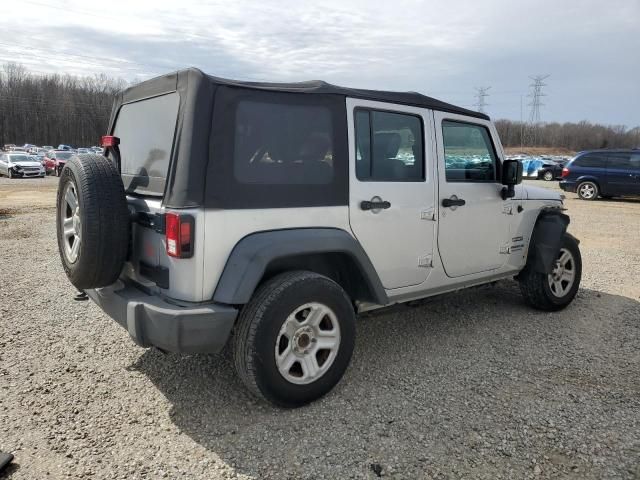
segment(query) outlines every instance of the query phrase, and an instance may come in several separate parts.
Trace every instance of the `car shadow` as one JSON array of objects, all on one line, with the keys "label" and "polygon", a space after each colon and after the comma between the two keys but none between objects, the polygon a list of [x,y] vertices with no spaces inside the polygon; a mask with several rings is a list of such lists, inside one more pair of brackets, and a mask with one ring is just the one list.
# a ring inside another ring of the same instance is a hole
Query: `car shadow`
[{"label": "car shadow", "polygon": [[[169,415],[173,423],[200,445],[213,452],[238,473],[257,478],[297,478],[321,478],[322,474],[308,470],[319,465],[335,465],[336,479],[357,476],[376,478],[382,468],[412,469],[437,477],[440,471],[455,476],[455,463],[463,460],[484,462],[489,454],[497,457],[494,473],[502,460],[530,469],[530,460],[512,458],[500,436],[508,425],[521,425],[527,412],[545,403],[545,418],[561,423],[568,410],[587,411],[592,403],[602,402],[592,390],[613,369],[630,380],[612,380],[608,388],[624,397],[639,395],[632,379],[638,365],[619,357],[636,349],[638,339],[619,339],[620,322],[632,323],[640,314],[640,303],[630,298],[581,289],[574,303],[564,311],[552,314],[533,310],[525,305],[514,281],[501,281],[494,285],[470,289],[360,317],[355,353],[346,375],[332,392],[313,404],[294,410],[280,409],[251,397],[237,378],[229,355],[180,356],[147,349],[130,368],[145,374],[171,403]],[[544,438],[530,437],[536,448],[549,448]],[[602,359],[587,369],[576,358]],[[494,434],[496,446],[484,451],[479,438],[489,445]],[[564,439],[567,445],[584,442],[578,437]],[[535,419],[529,428],[540,428]]]}]

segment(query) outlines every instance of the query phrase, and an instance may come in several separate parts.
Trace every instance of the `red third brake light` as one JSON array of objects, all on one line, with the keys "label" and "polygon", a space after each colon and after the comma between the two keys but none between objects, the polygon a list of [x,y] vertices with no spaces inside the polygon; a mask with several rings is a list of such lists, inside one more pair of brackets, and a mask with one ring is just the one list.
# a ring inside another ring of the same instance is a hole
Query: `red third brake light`
[{"label": "red third brake light", "polygon": [[566,167],[565,166],[562,170],[561,177],[564,178],[568,176],[569,174],[570,173],[568,168]]},{"label": "red third brake light", "polygon": [[193,238],[194,220],[192,216],[188,215],[182,215],[172,212],[165,213],[165,229],[166,251],[169,256],[179,258],[190,258],[193,254]]}]

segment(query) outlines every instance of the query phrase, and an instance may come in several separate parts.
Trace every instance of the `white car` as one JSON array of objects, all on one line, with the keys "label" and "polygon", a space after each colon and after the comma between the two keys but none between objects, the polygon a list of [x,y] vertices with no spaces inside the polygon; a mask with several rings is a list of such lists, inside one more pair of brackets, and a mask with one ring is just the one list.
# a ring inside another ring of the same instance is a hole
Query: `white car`
[{"label": "white car", "polygon": [[41,162],[32,156],[25,153],[17,153],[0,153],[0,175],[4,175],[10,178],[23,177],[23,178],[32,177],[45,177],[45,169]]},{"label": "white car", "polygon": [[229,81],[190,68],[141,83],[117,95],[108,135],[101,140],[107,156],[89,155],[72,158],[62,170],[57,201],[58,249],[68,279],[127,330],[132,339],[141,346],[183,353],[215,353],[231,342],[238,376],[253,394],[280,406],[293,407],[313,401],[328,392],[343,377],[354,348],[358,313],[504,279],[517,278],[524,300],[535,308],[553,312],[569,306],[579,288],[582,264],[578,241],[566,232],[569,221],[559,192],[521,185],[522,163],[506,159],[495,128],[488,116],[417,94],[343,88],[320,82],[281,84]]}]

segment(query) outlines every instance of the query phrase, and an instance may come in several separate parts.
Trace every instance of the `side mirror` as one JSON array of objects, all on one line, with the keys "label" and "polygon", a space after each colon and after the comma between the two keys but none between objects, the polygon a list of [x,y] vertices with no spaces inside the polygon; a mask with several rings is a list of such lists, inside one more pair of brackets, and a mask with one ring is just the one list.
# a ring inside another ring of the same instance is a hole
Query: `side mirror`
[{"label": "side mirror", "polygon": [[515,195],[515,191],[514,186],[522,182],[523,172],[523,167],[522,163],[516,160],[505,160],[502,165],[502,184],[505,185],[501,193],[503,200],[514,197]]}]

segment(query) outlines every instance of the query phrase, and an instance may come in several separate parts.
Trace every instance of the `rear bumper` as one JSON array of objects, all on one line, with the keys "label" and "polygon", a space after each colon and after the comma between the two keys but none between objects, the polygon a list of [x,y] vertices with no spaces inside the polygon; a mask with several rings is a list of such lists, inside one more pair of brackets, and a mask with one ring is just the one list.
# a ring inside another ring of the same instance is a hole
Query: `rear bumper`
[{"label": "rear bumper", "polygon": [[183,353],[218,353],[226,343],[238,313],[237,309],[222,304],[194,304],[190,306],[184,306],[172,304],[155,295],[150,295],[131,285],[119,281],[112,285],[104,288],[86,290],[87,295],[111,317],[128,331],[133,340],[139,345],[145,347],[155,346],[168,351]]},{"label": "rear bumper", "polygon": [[564,191],[575,193],[576,191],[576,183],[577,182],[564,180],[559,182],[559,184],[560,188]]}]

